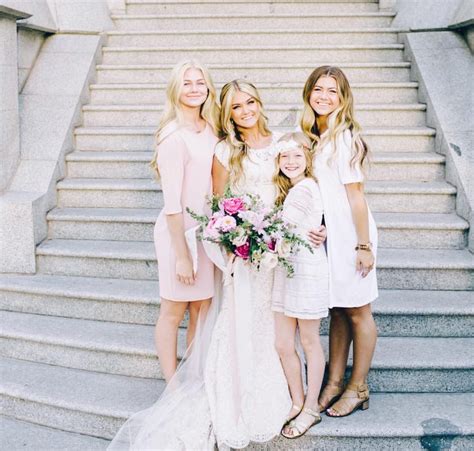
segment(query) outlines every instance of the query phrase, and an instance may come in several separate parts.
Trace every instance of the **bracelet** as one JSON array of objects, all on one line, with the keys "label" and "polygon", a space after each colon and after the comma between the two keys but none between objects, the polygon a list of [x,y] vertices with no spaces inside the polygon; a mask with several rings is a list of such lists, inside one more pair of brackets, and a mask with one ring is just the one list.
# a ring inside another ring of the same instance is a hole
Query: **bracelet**
[{"label": "bracelet", "polygon": [[357,244],[357,246],[355,248],[356,251],[360,250],[365,251],[372,251],[372,243],[370,242],[366,244]]}]

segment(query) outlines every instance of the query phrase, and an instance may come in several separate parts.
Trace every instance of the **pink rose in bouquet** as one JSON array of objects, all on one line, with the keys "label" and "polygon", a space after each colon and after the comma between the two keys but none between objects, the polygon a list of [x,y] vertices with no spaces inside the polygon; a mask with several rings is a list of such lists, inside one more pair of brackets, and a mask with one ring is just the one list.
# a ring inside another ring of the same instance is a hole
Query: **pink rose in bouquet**
[{"label": "pink rose in bouquet", "polygon": [[227,214],[232,215],[233,215],[241,211],[245,210],[245,205],[243,199],[239,197],[233,197],[229,198],[225,198],[222,202],[222,207]]},{"label": "pink rose in bouquet", "polygon": [[236,247],[234,252],[236,256],[240,257],[243,259],[248,259],[250,255],[250,246],[249,242],[244,243],[246,244]]},{"label": "pink rose in bouquet", "polygon": [[222,231],[223,232],[228,232],[236,228],[237,224],[237,223],[234,217],[227,215],[217,219],[216,223],[214,225],[215,228]]}]

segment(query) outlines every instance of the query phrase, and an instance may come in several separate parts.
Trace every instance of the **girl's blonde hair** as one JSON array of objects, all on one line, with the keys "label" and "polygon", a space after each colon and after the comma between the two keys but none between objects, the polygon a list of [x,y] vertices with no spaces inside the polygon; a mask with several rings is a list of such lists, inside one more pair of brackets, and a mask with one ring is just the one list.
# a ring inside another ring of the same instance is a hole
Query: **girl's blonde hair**
[{"label": "girl's blonde hair", "polygon": [[[313,159],[312,144],[309,138],[304,133],[298,132],[293,132],[291,133],[287,133],[278,140],[280,151],[275,160],[276,168],[273,181],[277,188],[277,195],[275,203],[278,206],[282,205],[292,186],[291,180],[282,172],[279,166],[281,152],[287,149],[294,148],[294,143],[297,143],[299,148],[303,150],[306,160],[306,167],[304,173],[305,177],[309,177],[316,180],[313,170]],[[285,142],[288,142],[288,147],[285,147]]]},{"label": "girl's blonde hair", "polygon": [[[354,103],[351,88],[348,80],[342,70],[337,67],[331,66],[322,66],[317,68],[311,73],[306,82],[303,91],[304,108],[300,124],[304,134],[310,138],[313,144],[313,148],[317,152],[323,148],[328,142],[332,142],[334,150],[334,156],[337,152],[336,138],[347,129],[351,130],[352,140],[352,153],[351,166],[354,167],[357,163],[362,167],[368,158],[369,148],[361,136],[361,128],[354,116]],[[339,97],[340,103],[339,107],[328,116],[328,132],[322,136],[318,128],[317,119],[318,115],[313,109],[310,104],[310,98],[317,81],[322,77],[331,77],[336,80],[337,88],[337,93]]]},{"label": "girl's blonde hair", "polygon": [[268,121],[263,109],[261,98],[256,87],[250,82],[243,80],[233,80],[223,86],[220,96],[221,109],[220,112],[221,138],[230,147],[230,156],[229,163],[230,171],[229,180],[231,184],[237,183],[244,177],[243,166],[243,159],[248,155],[248,146],[244,141],[238,127],[231,118],[233,100],[236,93],[241,92],[245,93],[252,97],[259,105],[260,113],[257,123],[258,129],[262,136],[269,136],[271,133],[268,127]]},{"label": "girl's blonde hair", "polygon": [[207,68],[197,60],[192,59],[180,62],[174,67],[166,89],[166,101],[164,111],[161,117],[158,128],[155,134],[155,152],[150,165],[159,177],[159,171],[157,165],[158,152],[157,147],[168,134],[163,132],[165,128],[175,121],[178,125],[182,123],[183,119],[182,112],[179,99],[182,92],[184,76],[187,70],[193,68],[201,71],[207,86],[208,94],[206,100],[201,107],[200,115],[211,127],[216,135],[219,133],[219,107],[217,100],[216,91],[209,72]]}]

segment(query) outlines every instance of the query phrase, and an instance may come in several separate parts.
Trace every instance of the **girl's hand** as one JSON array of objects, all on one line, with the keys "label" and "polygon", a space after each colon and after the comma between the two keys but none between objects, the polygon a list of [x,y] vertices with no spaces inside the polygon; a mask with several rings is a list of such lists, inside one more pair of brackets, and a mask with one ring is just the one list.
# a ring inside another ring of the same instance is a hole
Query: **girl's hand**
[{"label": "girl's hand", "polygon": [[361,272],[362,277],[365,278],[369,273],[373,269],[375,260],[372,251],[358,250],[356,258],[356,269]]},{"label": "girl's hand", "polygon": [[327,231],[325,227],[326,226],[321,226],[317,229],[314,229],[309,231],[308,236],[308,238],[311,244],[314,248],[318,248],[325,241],[327,237]]},{"label": "girl's hand", "polygon": [[195,282],[195,275],[193,271],[193,266],[192,261],[190,257],[183,258],[177,259],[176,264],[176,274],[179,281],[187,285],[193,285]]}]

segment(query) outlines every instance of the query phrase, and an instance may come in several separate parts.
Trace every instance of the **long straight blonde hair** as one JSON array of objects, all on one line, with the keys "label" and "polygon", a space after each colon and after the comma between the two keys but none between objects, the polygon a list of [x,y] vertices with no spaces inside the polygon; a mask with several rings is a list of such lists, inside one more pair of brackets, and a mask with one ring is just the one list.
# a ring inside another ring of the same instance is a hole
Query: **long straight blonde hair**
[{"label": "long straight blonde hair", "polygon": [[234,80],[223,86],[220,96],[221,109],[220,114],[221,138],[226,142],[230,149],[230,157],[229,161],[230,173],[230,183],[236,183],[240,181],[244,175],[243,168],[243,159],[248,155],[248,147],[243,138],[237,126],[231,118],[233,100],[236,93],[241,92],[245,93],[252,97],[259,105],[260,113],[257,123],[259,132],[263,136],[270,136],[271,132],[268,127],[268,121],[265,115],[261,98],[256,87],[250,82],[243,80]]},{"label": "long straight blonde hair", "polygon": [[[313,144],[313,149],[317,152],[325,146],[328,142],[332,142],[335,156],[337,152],[336,140],[339,135],[348,129],[351,131],[352,139],[352,153],[351,166],[358,164],[362,167],[368,159],[369,148],[361,136],[361,128],[354,116],[354,104],[352,92],[348,79],[340,68],[332,66],[322,66],[317,68],[311,73],[306,82],[303,91],[304,108],[300,124],[303,133],[310,138]],[[322,136],[318,128],[317,119],[318,115],[313,109],[310,104],[310,98],[313,90],[317,82],[322,77],[331,77],[335,79],[337,86],[337,93],[339,97],[340,103],[339,107],[328,116],[328,132]]]},{"label": "long straight blonde hair", "polygon": [[165,128],[174,122],[179,126],[183,121],[183,114],[179,99],[182,92],[184,76],[187,70],[192,68],[200,70],[207,85],[208,93],[206,100],[201,107],[200,115],[211,127],[217,136],[219,133],[219,107],[217,100],[216,91],[209,72],[203,64],[193,59],[180,62],[174,67],[166,89],[166,101],[163,113],[160,120],[158,128],[155,134],[155,150],[153,158],[150,165],[159,178],[159,172],[157,164],[158,150],[158,146],[161,142],[168,134],[163,132]]},{"label": "long straight blonde hair", "polygon": [[[273,177],[273,181],[277,189],[277,195],[275,203],[278,207],[283,204],[287,196],[289,191],[292,187],[292,182],[281,170],[279,165],[280,163],[280,157],[283,150],[292,148],[291,141],[295,143],[303,150],[306,161],[306,167],[304,173],[305,177],[313,178],[316,181],[313,169],[313,153],[311,147],[311,141],[304,133],[298,132],[291,132],[284,135],[278,140],[278,145],[282,148],[275,159],[275,172]],[[285,147],[285,143],[289,143],[287,147]]]}]

